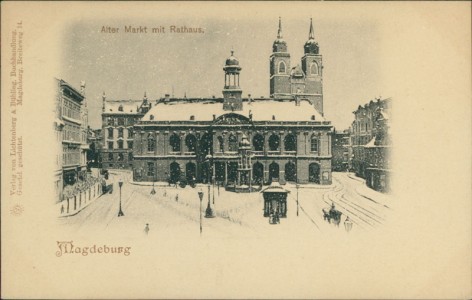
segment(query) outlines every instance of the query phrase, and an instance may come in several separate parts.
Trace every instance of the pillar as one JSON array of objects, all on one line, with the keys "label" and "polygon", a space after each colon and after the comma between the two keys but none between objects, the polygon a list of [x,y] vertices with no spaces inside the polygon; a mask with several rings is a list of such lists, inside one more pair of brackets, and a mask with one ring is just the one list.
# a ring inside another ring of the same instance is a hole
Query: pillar
[{"label": "pillar", "polygon": [[267,156],[268,152],[267,154],[269,148],[268,133],[269,132],[265,131],[263,132],[264,140],[264,156]]},{"label": "pillar", "polygon": [[159,131],[155,131],[155,144],[154,155],[158,156],[157,155],[158,153],[158,149],[159,135]]},{"label": "pillar", "polygon": [[184,150],[185,142],[185,133],[183,130],[180,134],[180,154],[183,155],[184,155],[185,149]]},{"label": "pillar", "polygon": [[279,133],[279,153],[282,154],[284,153],[284,141],[283,136],[284,138],[284,133],[285,132],[281,131]]}]

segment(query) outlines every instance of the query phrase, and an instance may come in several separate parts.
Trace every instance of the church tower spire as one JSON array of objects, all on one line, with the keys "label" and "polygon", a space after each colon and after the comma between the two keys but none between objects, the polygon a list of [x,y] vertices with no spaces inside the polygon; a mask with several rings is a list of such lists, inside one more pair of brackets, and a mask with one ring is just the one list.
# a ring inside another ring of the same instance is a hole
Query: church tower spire
[{"label": "church tower spire", "polygon": [[313,27],[312,18],[310,18],[310,24],[309,37],[310,41],[312,39],[314,40],[315,39],[314,35],[314,31]]},{"label": "church tower spire", "polygon": [[288,52],[287,43],[283,38],[281,18],[279,16],[279,20],[277,38],[273,44],[273,52],[270,58],[270,93],[271,97],[277,97],[281,95],[290,93],[290,55]]},{"label": "church tower spire", "polygon": [[283,38],[282,31],[281,17],[279,17],[279,25],[277,39],[281,39]]},{"label": "church tower spire", "polygon": [[304,55],[302,58],[302,70],[305,75],[305,90],[304,92],[309,100],[320,113],[323,114],[323,78],[322,80],[323,71],[322,56],[319,52],[319,46],[315,39],[313,21],[311,17],[310,19],[309,34],[308,39],[304,46]]}]

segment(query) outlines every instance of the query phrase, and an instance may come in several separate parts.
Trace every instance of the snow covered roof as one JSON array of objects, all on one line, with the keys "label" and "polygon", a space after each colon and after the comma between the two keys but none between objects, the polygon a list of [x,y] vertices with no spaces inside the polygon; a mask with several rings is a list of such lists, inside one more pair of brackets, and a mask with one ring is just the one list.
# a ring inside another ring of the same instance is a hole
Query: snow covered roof
[{"label": "snow covered roof", "polygon": [[227,111],[223,110],[223,103],[211,101],[191,103],[170,103],[166,104],[162,103],[156,104],[142,119],[142,121],[151,121],[151,114],[153,117],[152,121],[213,121],[213,114],[217,118],[222,115],[230,113],[236,113],[248,117],[251,113],[253,121],[325,121],[325,119],[308,101],[300,101],[300,105],[296,105],[295,101],[285,101],[285,102],[268,99],[269,100],[258,100],[250,103],[244,102],[242,111]]},{"label": "snow covered roof", "polygon": [[[137,113],[137,107],[139,107],[143,102],[143,100],[106,100],[105,103],[105,108],[104,113],[121,114],[133,114]],[[120,110],[120,105],[122,108],[122,110]]]}]

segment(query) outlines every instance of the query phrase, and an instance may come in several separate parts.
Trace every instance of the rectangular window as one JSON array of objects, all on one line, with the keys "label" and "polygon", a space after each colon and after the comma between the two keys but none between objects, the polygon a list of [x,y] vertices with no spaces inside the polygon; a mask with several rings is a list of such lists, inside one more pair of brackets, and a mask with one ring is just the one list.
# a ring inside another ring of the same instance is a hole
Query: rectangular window
[{"label": "rectangular window", "polygon": [[109,138],[113,138],[113,128],[108,128],[108,136]]},{"label": "rectangular window", "polygon": [[312,137],[311,140],[311,152],[318,152],[318,139],[316,137]]},{"label": "rectangular window", "polygon": [[134,133],[133,129],[128,129],[128,138],[133,138],[134,137]]},{"label": "rectangular window", "polygon": [[128,149],[132,149],[133,147],[133,141],[127,141],[127,143]]},{"label": "rectangular window", "polygon": [[154,176],[155,171],[154,168],[154,163],[150,162],[148,162],[148,170],[147,175],[150,176]]},{"label": "rectangular window", "polygon": [[108,159],[109,161],[113,161],[114,157],[113,159],[113,153],[108,153]]},{"label": "rectangular window", "polygon": [[114,121],[113,123],[113,118],[109,117],[108,119],[107,117],[107,125],[109,126],[113,126],[114,124],[113,125]]},{"label": "rectangular window", "polygon": [[123,149],[123,141],[119,140],[121,141],[118,141],[118,147],[119,149]]},{"label": "rectangular window", "polygon": [[118,136],[119,138],[123,138],[123,128],[119,128],[118,131]]},{"label": "rectangular window", "polygon": [[108,149],[113,149],[113,142],[108,142]]},{"label": "rectangular window", "polygon": [[124,118],[118,118],[118,126],[124,126]]}]

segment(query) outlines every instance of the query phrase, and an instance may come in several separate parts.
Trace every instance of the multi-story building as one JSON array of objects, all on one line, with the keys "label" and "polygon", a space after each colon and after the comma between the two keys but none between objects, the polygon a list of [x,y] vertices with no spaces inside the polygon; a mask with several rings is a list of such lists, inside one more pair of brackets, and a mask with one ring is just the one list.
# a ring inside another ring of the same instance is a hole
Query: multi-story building
[{"label": "multi-story building", "polygon": [[147,98],[145,92],[143,100],[107,100],[104,92],[102,98],[102,141],[101,160],[103,168],[128,169],[132,167],[134,135],[133,125],[144,116],[145,113],[151,108],[152,104]]},{"label": "multi-story building", "polygon": [[101,168],[102,166],[101,162],[102,140],[102,129],[93,129],[89,128],[88,133],[87,140],[89,145],[89,149],[87,152],[87,163],[89,168]]},{"label": "multi-story building", "polygon": [[133,154],[133,177],[135,181],[176,181],[183,177],[201,182],[207,182],[213,178],[219,182],[241,186],[273,181],[327,184],[331,184],[331,138],[332,124],[322,116],[321,61],[318,45],[314,40],[313,27],[310,23],[309,39],[305,45],[304,67],[297,69],[294,75],[300,75],[305,81],[297,83],[289,81],[289,90],[284,89],[286,82],[282,77],[288,74],[289,64],[281,34],[281,25],[279,22],[279,34],[273,46],[274,52],[271,57],[271,98],[244,98],[239,82],[239,77],[242,69],[237,58],[231,53],[224,66],[225,79],[222,98],[199,99],[195,98],[171,99],[167,97],[159,100],[142,118],[134,127],[135,133]]},{"label": "multi-story building", "polygon": [[86,178],[86,152],[88,149],[87,138],[88,116],[85,93],[85,82],[81,83],[80,91],[76,89],[63,80],[56,79],[57,89],[55,115],[55,130],[57,150],[55,179],[55,186],[58,200],[62,199],[62,192],[67,185],[74,185],[77,181]]},{"label": "multi-story building", "polygon": [[333,144],[332,155],[332,171],[345,171],[349,170],[350,164],[351,153],[350,140],[350,134],[348,129],[341,132],[334,130],[333,135],[333,141],[332,146]]},{"label": "multi-story building", "polygon": [[388,177],[390,170],[389,156],[391,144],[389,131],[391,111],[391,98],[379,99],[373,100],[363,106],[359,106],[357,110],[353,112],[356,117],[351,126],[351,141],[353,153],[352,166],[357,176],[365,178],[367,185],[377,190],[388,191]]}]

